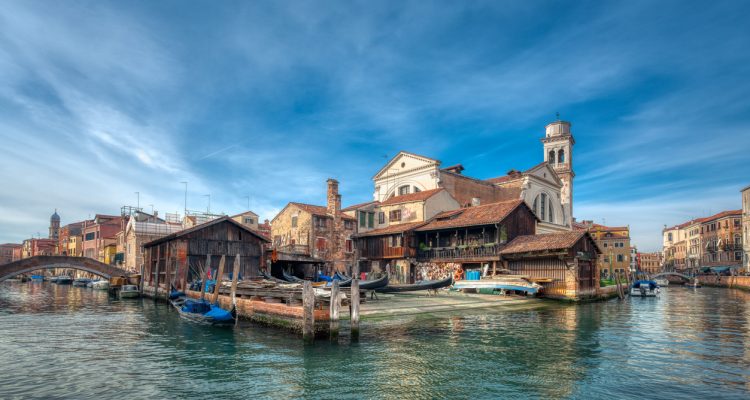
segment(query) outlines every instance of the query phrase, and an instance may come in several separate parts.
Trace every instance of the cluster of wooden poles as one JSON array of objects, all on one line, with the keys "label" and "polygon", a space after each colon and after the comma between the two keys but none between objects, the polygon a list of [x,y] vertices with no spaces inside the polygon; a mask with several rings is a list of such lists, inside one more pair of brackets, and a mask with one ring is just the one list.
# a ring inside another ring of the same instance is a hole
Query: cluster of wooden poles
[{"label": "cluster of wooden poles", "polygon": [[[314,319],[315,299],[314,289],[311,281],[305,281],[303,285],[303,341],[308,344],[314,342],[315,336],[315,323]],[[329,318],[329,339],[334,342],[338,341],[340,326],[340,316],[341,302],[339,280],[333,280],[331,288]],[[359,337],[359,312],[360,300],[359,279],[354,279],[351,284],[350,293],[350,319],[351,341],[358,341]]]}]

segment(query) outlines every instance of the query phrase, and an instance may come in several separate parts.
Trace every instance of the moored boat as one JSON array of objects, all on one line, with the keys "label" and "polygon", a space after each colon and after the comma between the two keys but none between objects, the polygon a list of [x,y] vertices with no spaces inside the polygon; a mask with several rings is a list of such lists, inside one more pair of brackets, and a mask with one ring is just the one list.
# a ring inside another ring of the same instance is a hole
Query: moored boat
[{"label": "moored boat", "polygon": [[665,278],[658,278],[653,280],[661,287],[668,286],[669,284],[669,280]]},{"label": "moored boat", "polygon": [[89,282],[91,282],[91,279],[85,278],[78,278],[73,281],[73,286],[82,287],[86,287]]},{"label": "moored boat", "polygon": [[96,290],[108,290],[110,285],[109,286],[109,281],[105,280],[99,280],[101,281],[97,281],[92,284],[92,288]]},{"label": "moored boat", "polygon": [[492,291],[498,290],[502,292],[522,292],[528,295],[534,295],[543,287],[536,283],[528,281],[519,277],[508,277],[506,278],[485,279],[477,280],[461,280],[454,283],[453,287],[457,289],[476,289],[474,290],[488,289]]},{"label": "moored boat", "polygon": [[361,281],[359,285],[360,290],[373,290],[385,287],[389,284],[389,278],[387,274],[382,277],[377,279]]},{"label": "moored boat", "polygon": [[72,284],[73,282],[72,278],[71,277],[62,275],[64,276],[58,276],[56,280],[55,279],[55,283],[60,284]]},{"label": "moored boat", "polygon": [[654,297],[658,295],[660,291],[659,285],[655,281],[651,280],[638,280],[632,284],[630,294],[631,296],[650,297]]},{"label": "moored boat", "polygon": [[121,299],[126,298],[135,298],[140,297],[140,292],[137,286],[135,285],[123,285],[119,291],[119,296]]},{"label": "moored boat", "polygon": [[237,313],[234,307],[229,311],[223,309],[216,304],[212,304],[204,299],[191,299],[186,297],[183,293],[173,291],[170,295],[170,302],[178,312],[181,317],[190,321],[204,324],[217,325],[233,325],[236,321]]},{"label": "moored boat", "polygon": [[429,290],[438,290],[438,289],[450,286],[453,282],[453,277],[449,277],[442,280],[422,281],[414,284],[390,285],[375,289],[376,292],[383,293],[394,293],[418,291]]}]

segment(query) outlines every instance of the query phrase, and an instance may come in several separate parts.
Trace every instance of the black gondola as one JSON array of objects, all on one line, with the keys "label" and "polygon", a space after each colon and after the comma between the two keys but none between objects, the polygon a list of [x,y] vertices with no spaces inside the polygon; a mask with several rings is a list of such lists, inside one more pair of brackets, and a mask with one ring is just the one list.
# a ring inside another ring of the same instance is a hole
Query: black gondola
[{"label": "black gondola", "polygon": [[383,277],[376,279],[364,281],[361,281],[359,285],[360,290],[374,290],[388,286],[389,280],[387,273]]},{"label": "black gondola", "polygon": [[449,286],[454,282],[451,276],[445,279],[434,281],[423,281],[415,284],[395,285],[390,285],[376,289],[374,291],[381,293],[391,293],[406,292],[428,290],[435,290]]},{"label": "black gondola", "polygon": [[264,279],[277,283],[289,283],[288,281],[277,278],[270,275],[264,271],[261,270],[260,273],[264,278]]}]

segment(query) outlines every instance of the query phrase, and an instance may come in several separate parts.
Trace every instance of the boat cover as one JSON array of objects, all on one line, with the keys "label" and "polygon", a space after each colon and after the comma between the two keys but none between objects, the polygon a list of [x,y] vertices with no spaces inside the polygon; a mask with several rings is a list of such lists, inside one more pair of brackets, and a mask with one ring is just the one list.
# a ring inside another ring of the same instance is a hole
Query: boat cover
[{"label": "boat cover", "polygon": [[655,281],[651,280],[639,280],[635,282],[634,282],[632,286],[634,288],[640,288],[642,284],[643,285],[648,285],[650,290],[655,290],[658,285]]}]

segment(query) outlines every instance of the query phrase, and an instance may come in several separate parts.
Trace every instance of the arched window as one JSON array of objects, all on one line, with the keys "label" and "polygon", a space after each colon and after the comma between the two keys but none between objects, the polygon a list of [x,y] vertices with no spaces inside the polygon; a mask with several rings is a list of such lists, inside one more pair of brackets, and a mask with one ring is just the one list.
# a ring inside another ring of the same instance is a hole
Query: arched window
[{"label": "arched window", "polygon": [[534,200],[532,209],[535,215],[536,213],[537,217],[539,215],[538,208],[538,202],[539,196],[537,196]]},{"label": "arched window", "polygon": [[551,201],[549,203],[548,218],[549,222],[554,222],[553,205]]},{"label": "arched window", "polygon": [[564,149],[560,149],[558,152],[558,163],[560,164],[564,164],[565,162],[565,154]]},{"label": "arched window", "polygon": [[543,193],[539,196],[541,196],[540,205],[540,210],[541,212],[539,217],[542,221],[546,221],[546,208],[547,203],[546,194]]},{"label": "arched window", "polygon": [[550,150],[548,154],[548,163],[550,164],[554,164],[555,162],[555,154],[554,150]]},{"label": "arched window", "polygon": [[399,195],[404,195],[409,194],[410,185],[405,185],[400,187],[399,186],[398,193],[399,191]]}]

